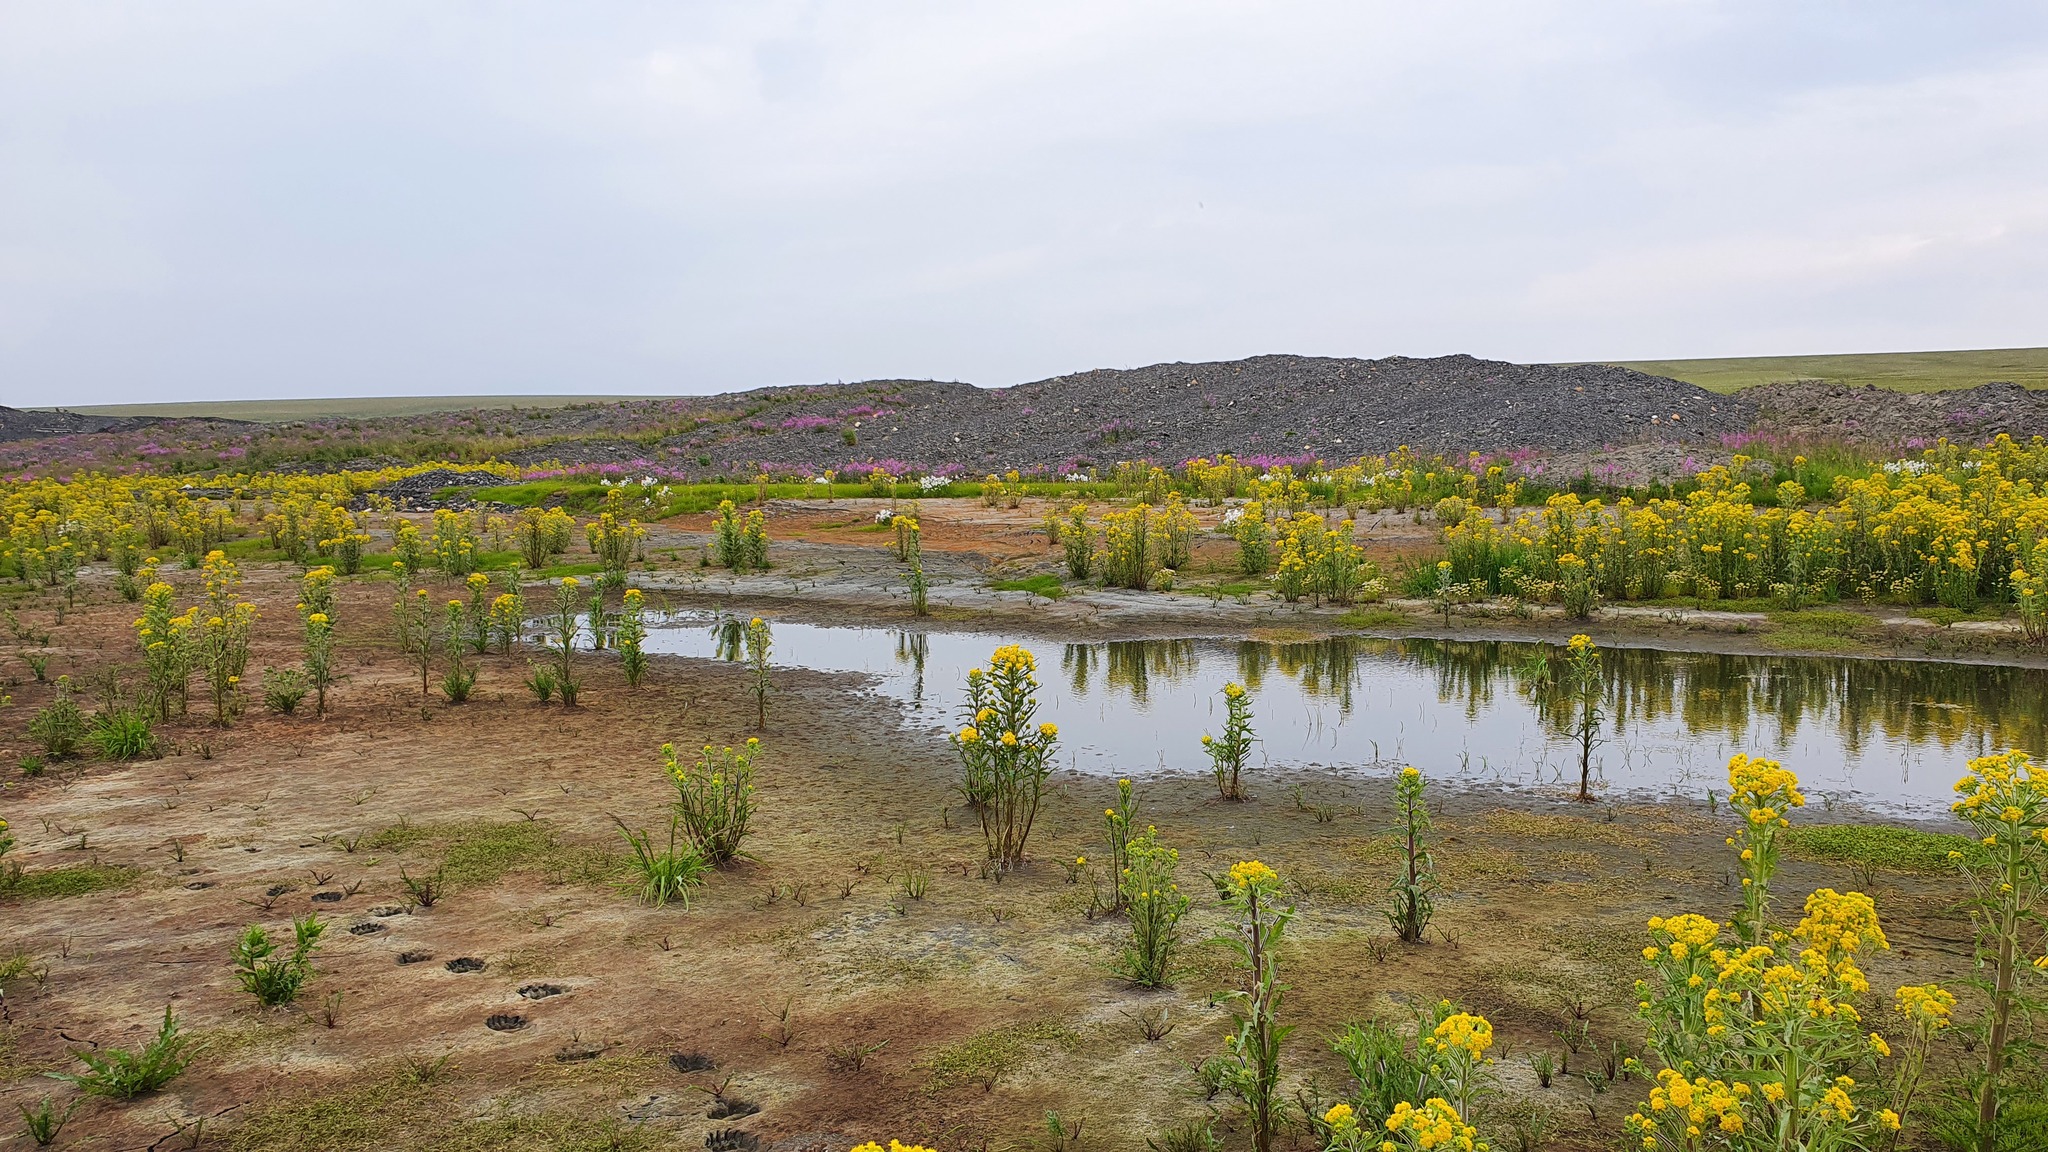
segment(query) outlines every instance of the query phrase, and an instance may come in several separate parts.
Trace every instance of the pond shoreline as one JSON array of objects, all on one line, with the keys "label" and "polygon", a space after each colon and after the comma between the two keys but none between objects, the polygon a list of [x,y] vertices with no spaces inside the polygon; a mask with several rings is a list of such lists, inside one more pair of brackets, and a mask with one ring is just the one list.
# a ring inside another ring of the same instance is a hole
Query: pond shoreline
[{"label": "pond shoreline", "polygon": [[2048,668],[2048,650],[2028,648],[2004,633],[1960,624],[1950,630],[1919,620],[1865,614],[1886,643],[1866,639],[1835,646],[1799,645],[1772,636],[1772,614],[1626,605],[1598,608],[1588,620],[1570,621],[1554,608],[1532,605],[1528,617],[1484,613],[1478,604],[1460,609],[1446,626],[1419,600],[1394,600],[1351,607],[1290,604],[1269,598],[1244,602],[1188,592],[1140,592],[1091,586],[1066,590],[1057,598],[989,587],[994,574],[951,557],[928,563],[929,615],[912,614],[907,589],[892,565],[876,564],[872,549],[799,544],[782,546],[779,566],[764,573],[736,575],[718,569],[674,570],[632,574],[631,585],[687,606],[739,611],[767,610],[815,624],[1022,633],[1058,640],[1097,642],[1130,639],[1311,639],[1339,635],[1389,639],[1480,640],[1559,644],[1581,631],[1605,647],[1716,654],[1927,662],[2017,668]]}]

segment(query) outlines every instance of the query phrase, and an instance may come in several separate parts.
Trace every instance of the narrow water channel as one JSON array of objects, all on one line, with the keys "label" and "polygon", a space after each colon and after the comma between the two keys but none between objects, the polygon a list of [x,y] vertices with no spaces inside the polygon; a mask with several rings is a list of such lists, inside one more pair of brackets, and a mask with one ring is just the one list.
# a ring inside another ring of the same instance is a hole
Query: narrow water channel
[{"label": "narrow water channel", "polygon": [[[1341,637],[1290,643],[1215,638],[1066,643],[974,633],[776,623],[771,664],[867,675],[876,693],[904,708],[911,722],[948,732],[960,723],[965,674],[1003,643],[1021,643],[1038,657],[1042,718],[1060,725],[1062,765],[1086,773],[1112,775],[1207,771],[1199,736],[1220,730],[1219,692],[1230,680],[1244,683],[1255,699],[1260,761],[1377,775],[1410,763],[1439,778],[1560,792],[1577,783],[1578,749],[1566,736],[1567,711],[1528,687],[1522,671],[1541,646],[1497,641],[1462,642]],[[1607,649],[1602,738],[1592,757],[1595,787],[1607,796],[1703,798],[1709,789],[1725,793],[1725,763],[1735,751],[1768,756],[1799,772],[1812,805],[1846,801],[1904,815],[1939,815],[1967,758],[2012,746],[2039,753],[2048,717],[2048,671],[1963,664]],[[647,651],[701,658],[737,659],[737,634],[712,616],[677,615],[649,631]]]}]

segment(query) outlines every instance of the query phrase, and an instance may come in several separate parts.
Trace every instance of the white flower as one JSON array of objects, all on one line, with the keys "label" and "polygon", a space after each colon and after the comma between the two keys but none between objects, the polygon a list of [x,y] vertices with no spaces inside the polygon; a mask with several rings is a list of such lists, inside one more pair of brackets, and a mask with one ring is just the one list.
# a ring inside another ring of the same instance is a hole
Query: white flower
[{"label": "white flower", "polygon": [[886,509],[881,509],[877,511],[875,519],[877,523],[884,524],[889,523],[893,518],[895,514],[892,510]]},{"label": "white flower", "polygon": [[655,478],[650,475],[648,476],[644,476],[641,482],[640,482],[642,486],[652,486],[655,482]]},{"label": "white flower", "polygon": [[1068,474],[1063,478],[1065,482],[1076,483],[1088,482],[1089,478],[1086,474],[1076,472]]},{"label": "white flower", "polygon": [[1229,525],[1237,523],[1242,517],[1244,513],[1242,508],[1232,508],[1225,512],[1221,522],[1225,525]]},{"label": "white flower", "polygon": [[919,480],[919,487],[921,491],[929,492],[938,490],[946,486],[949,481],[945,477],[927,476]]}]

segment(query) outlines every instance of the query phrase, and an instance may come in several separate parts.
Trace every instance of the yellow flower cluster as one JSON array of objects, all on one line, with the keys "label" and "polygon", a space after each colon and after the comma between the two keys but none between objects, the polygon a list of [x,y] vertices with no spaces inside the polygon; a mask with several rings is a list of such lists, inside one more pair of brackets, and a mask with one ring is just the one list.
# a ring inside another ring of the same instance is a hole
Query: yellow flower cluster
[{"label": "yellow flower cluster", "polygon": [[1277,886],[1278,880],[1277,873],[1270,867],[1257,860],[1238,862],[1230,869],[1229,878],[1231,886],[1240,892],[1256,889],[1266,890]]},{"label": "yellow flower cluster", "polygon": [[1452,1105],[1443,1098],[1430,1098],[1420,1109],[1405,1101],[1398,1103],[1386,1122],[1387,1132],[1406,1137],[1412,1147],[1428,1152],[1443,1148],[1449,1152],[1478,1152],[1485,1147],[1477,1142],[1477,1129],[1465,1123]]},{"label": "yellow flower cluster", "polygon": [[1997,823],[2010,826],[2011,830],[2024,835],[2023,826],[2038,822],[2043,816],[2043,797],[2033,774],[2030,756],[2023,751],[2012,750],[2002,754],[1975,758],[1968,763],[1968,774],[1955,783],[1954,790],[1963,797],[1952,804],[1952,811],[1973,823]]},{"label": "yellow flower cluster", "polygon": [[1035,658],[1031,652],[1021,646],[1012,644],[1000,647],[991,655],[990,667],[998,672],[1011,671],[1027,674],[1034,672],[1036,667]]},{"label": "yellow flower cluster", "polygon": [[1902,986],[1896,990],[1894,999],[1896,1011],[1910,1024],[1931,1029],[1940,1029],[1948,1024],[1956,1001],[1954,995],[1937,984]]},{"label": "yellow flower cluster", "polygon": [[1462,1051],[1474,1060],[1483,1059],[1487,1050],[1492,1046],[1494,1037],[1492,1025],[1483,1017],[1461,1012],[1442,1020],[1423,1045],[1431,1052]]},{"label": "yellow flower cluster", "polygon": [[920,1145],[906,1145],[892,1138],[886,1148],[876,1142],[870,1141],[853,1147],[849,1152],[933,1152],[933,1150]]},{"label": "yellow flower cluster", "polygon": [[1738,1083],[1731,1085],[1719,1079],[1699,1077],[1689,1081],[1679,1072],[1667,1068],[1658,1072],[1658,1083],[1651,1091],[1647,1105],[1652,1117],[1637,1111],[1626,1122],[1629,1128],[1642,1134],[1644,1148],[1655,1148],[1656,1113],[1674,1112],[1683,1119],[1687,1135],[1695,1140],[1710,1128],[1729,1134],[1742,1133],[1744,1124],[1741,1108],[1752,1092],[1748,1084]]},{"label": "yellow flower cluster", "polygon": [[1783,810],[1805,806],[1805,799],[1799,789],[1796,775],[1776,761],[1739,754],[1730,759],[1728,773],[1732,804],[1750,811],[1752,823],[1777,819],[1783,825]]}]

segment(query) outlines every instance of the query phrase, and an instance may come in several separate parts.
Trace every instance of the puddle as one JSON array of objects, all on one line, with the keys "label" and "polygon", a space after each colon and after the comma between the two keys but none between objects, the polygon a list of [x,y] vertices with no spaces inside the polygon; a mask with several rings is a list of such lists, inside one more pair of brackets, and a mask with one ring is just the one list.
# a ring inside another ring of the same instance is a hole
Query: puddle
[{"label": "puddle", "polygon": [[[1199,735],[1221,730],[1220,690],[1227,681],[1244,682],[1254,699],[1259,741],[1253,763],[1380,773],[1411,763],[1433,776],[1477,784],[1555,789],[1577,784],[1577,748],[1565,735],[1566,717],[1526,688],[1518,671],[1545,645],[1340,637],[1292,643],[1221,639],[1165,639],[1067,644],[993,634],[840,627],[781,622],[775,628],[772,665],[867,675],[876,694],[934,731],[952,731],[961,723],[965,673],[1003,643],[1021,643],[1037,656],[1042,719],[1060,725],[1060,767],[1098,776],[1208,771]],[[1799,774],[1814,808],[1839,798],[1911,816],[1943,814],[1966,758],[2012,747],[2042,752],[2048,671],[1967,664],[1607,649],[1601,744],[1593,753],[1596,781],[1606,795],[1703,797],[1709,788],[1725,792],[1725,762],[1737,751],[1779,759]],[[649,631],[647,651],[701,658],[736,660],[737,633],[708,616],[675,615]]]}]

